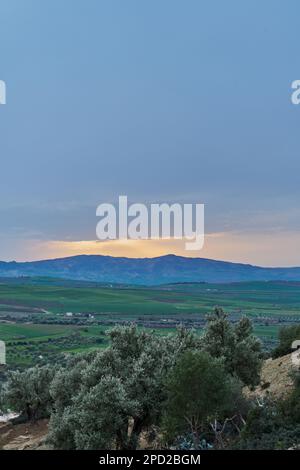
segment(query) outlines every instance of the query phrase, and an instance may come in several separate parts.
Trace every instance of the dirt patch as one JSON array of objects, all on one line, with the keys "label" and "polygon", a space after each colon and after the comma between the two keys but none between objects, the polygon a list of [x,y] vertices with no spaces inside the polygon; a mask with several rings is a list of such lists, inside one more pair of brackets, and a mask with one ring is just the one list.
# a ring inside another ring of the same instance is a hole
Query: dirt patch
[{"label": "dirt patch", "polygon": [[10,422],[0,425],[0,449],[5,450],[38,450],[46,449],[45,441],[48,429],[48,420],[44,419],[34,423],[27,423],[14,425]]}]

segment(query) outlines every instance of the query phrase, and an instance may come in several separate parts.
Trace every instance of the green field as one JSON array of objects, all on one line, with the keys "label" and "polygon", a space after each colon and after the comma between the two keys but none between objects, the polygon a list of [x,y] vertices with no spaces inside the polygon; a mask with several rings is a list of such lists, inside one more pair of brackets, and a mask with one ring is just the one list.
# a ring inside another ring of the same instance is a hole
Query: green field
[{"label": "green field", "polygon": [[33,313],[43,310],[56,314],[68,311],[77,312],[91,312],[101,314],[116,314],[131,317],[150,314],[163,315],[175,315],[183,311],[189,314],[200,313],[205,313],[218,303],[231,311],[238,311],[242,309],[245,314],[256,315],[266,314],[279,315],[283,313],[292,315],[300,313],[300,283],[259,282],[224,284],[182,284],[168,285],[157,288],[130,287],[126,286],[106,287],[97,284],[86,287],[84,283],[76,283],[76,287],[70,286],[71,282],[66,286],[53,284],[53,280],[48,286],[45,279],[42,283],[25,281],[22,283],[0,283],[0,312],[8,310],[24,311]]},{"label": "green field", "polygon": [[7,342],[8,362],[12,365],[28,365],[38,361],[57,360],[61,352],[74,352],[106,346],[108,341],[104,331],[119,323],[136,322],[140,328],[151,328],[162,334],[174,331],[177,325],[182,324],[189,328],[193,327],[200,333],[205,324],[206,316],[217,305],[223,307],[232,321],[237,321],[243,314],[253,318],[255,332],[268,345],[275,343],[279,328],[283,325],[300,322],[300,283],[290,282],[259,282],[224,284],[174,284],[153,288],[125,286],[110,286],[90,283],[45,279],[24,279],[14,280],[2,280],[0,284],[0,339]]}]

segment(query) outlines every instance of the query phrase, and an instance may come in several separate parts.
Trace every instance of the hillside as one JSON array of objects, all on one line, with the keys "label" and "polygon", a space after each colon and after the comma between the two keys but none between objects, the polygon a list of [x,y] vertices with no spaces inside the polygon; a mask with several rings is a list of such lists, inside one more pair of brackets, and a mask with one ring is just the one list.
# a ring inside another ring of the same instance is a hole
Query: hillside
[{"label": "hillside", "polygon": [[271,359],[264,361],[261,373],[261,383],[252,393],[247,389],[246,394],[251,397],[257,397],[262,398],[267,396],[271,396],[277,399],[283,399],[290,393],[293,388],[293,381],[291,375],[293,368],[291,353],[282,357],[277,358],[273,360]]},{"label": "hillside", "polygon": [[40,276],[44,276],[77,280],[144,285],[157,285],[166,283],[189,282],[200,282],[223,283],[247,281],[268,281],[272,280],[291,281],[300,281],[300,267],[288,268],[267,268],[244,264],[227,262],[201,258],[191,258],[169,255],[153,258],[123,258],[95,255],[81,255],[67,258],[29,262],[0,262],[0,277]]},{"label": "hillside", "polygon": [[[245,394],[250,398],[256,398],[261,399],[269,395],[279,400],[284,398],[290,393],[293,388],[293,384],[290,376],[292,369],[292,365],[291,354],[273,360],[269,359],[264,362],[261,375],[261,384],[255,390],[250,392],[248,388],[245,389]],[[48,420],[44,419],[32,424],[28,423],[18,424],[14,425],[10,422],[0,423],[0,450],[41,450],[49,448],[46,443],[47,432],[48,428]],[[147,442],[142,442],[143,448],[147,447]]]}]

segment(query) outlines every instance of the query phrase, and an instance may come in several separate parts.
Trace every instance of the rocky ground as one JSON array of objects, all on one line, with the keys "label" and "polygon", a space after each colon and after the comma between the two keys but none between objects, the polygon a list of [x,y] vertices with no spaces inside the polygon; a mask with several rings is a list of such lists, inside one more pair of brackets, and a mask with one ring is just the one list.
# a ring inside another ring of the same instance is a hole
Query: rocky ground
[{"label": "rocky ground", "polygon": [[47,448],[45,441],[47,433],[48,420],[41,420],[33,424],[27,423],[14,425],[10,422],[0,424],[0,450],[41,450]]},{"label": "rocky ground", "polygon": [[293,382],[291,374],[294,367],[292,360],[292,354],[287,355],[273,360],[271,359],[266,360],[263,365],[261,375],[261,384],[252,391],[248,389],[245,390],[246,395],[250,397],[260,397],[262,398],[270,395],[276,399],[285,398],[291,391],[293,387]]}]

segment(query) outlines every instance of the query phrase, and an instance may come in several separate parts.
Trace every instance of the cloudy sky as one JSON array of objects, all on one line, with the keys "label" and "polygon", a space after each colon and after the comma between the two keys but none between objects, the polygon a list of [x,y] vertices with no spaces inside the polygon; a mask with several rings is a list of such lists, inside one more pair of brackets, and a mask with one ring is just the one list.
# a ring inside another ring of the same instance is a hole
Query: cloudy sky
[{"label": "cloudy sky", "polygon": [[[300,78],[299,29],[299,1],[259,0],[234,1],[130,0],[0,0],[0,78],[7,84],[7,104],[0,107],[0,260],[26,260],[86,253],[138,256],[152,256],[170,252],[267,265],[300,265],[300,211],[299,156],[300,107],[291,103],[291,82]],[[100,202],[115,202],[120,194],[126,194],[132,202],[205,202],[206,230],[205,248],[200,252],[186,253],[179,241],[95,243],[96,207]]]}]

